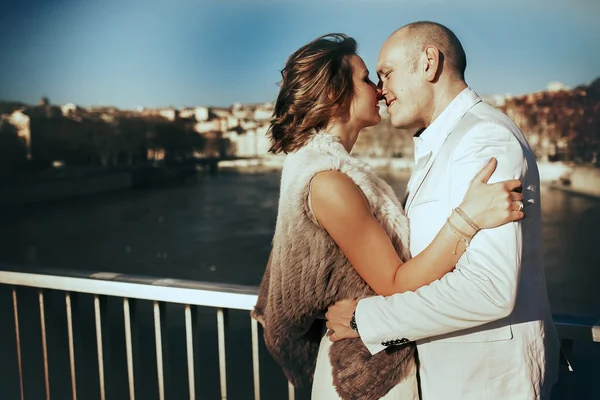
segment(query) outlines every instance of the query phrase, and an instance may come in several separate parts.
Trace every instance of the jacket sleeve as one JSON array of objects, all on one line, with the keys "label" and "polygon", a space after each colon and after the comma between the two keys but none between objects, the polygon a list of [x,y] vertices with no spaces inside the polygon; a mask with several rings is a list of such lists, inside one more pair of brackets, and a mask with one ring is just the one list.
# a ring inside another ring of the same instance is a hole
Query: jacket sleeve
[{"label": "jacket sleeve", "polygon": [[[382,342],[396,339],[414,341],[474,327],[506,317],[512,312],[515,303],[521,264],[521,249],[522,239],[520,222],[514,222],[492,229],[486,229],[477,233],[466,252],[460,259],[455,270],[436,281],[415,291],[384,297],[380,296],[364,299],[359,302],[356,313],[356,321],[363,341],[373,355],[385,348]],[[499,165],[488,183],[510,179],[521,178],[525,165],[523,150],[520,143],[507,127],[494,122],[477,123],[459,140],[450,160],[450,204],[452,208],[460,204],[472,179],[491,157],[497,158]]]}]

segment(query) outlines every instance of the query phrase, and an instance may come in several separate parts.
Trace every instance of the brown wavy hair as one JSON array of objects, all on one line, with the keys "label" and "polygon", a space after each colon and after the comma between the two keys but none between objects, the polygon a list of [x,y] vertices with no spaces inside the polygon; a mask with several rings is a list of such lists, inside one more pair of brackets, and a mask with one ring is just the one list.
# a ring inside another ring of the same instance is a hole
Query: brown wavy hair
[{"label": "brown wavy hair", "polygon": [[342,33],[332,33],[320,37],[301,47],[290,56],[281,72],[282,79],[269,130],[272,145],[269,151],[275,154],[292,152],[305,145],[313,134],[325,128],[333,118],[347,115],[354,92],[354,87],[352,78],[353,72],[349,57],[357,54],[357,42],[352,38]]}]

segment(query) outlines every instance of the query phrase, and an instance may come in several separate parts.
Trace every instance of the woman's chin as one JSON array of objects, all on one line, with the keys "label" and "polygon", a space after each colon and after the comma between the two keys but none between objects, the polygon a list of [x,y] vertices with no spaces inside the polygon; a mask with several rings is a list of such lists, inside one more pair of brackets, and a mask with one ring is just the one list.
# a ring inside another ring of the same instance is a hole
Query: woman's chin
[{"label": "woman's chin", "polygon": [[360,130],[378,125],[381,121],[381,116],[377,115],[375,118],[375,116],[369,120],[363,120],[359,126],[361,126],[360,129]]},{"label": "woman's chin", "polygon": [[378,114],[376,118],[374,118],[371,122],[369,126],[373,126],[378,125],[381,121],[382,119],[380,115]]}]

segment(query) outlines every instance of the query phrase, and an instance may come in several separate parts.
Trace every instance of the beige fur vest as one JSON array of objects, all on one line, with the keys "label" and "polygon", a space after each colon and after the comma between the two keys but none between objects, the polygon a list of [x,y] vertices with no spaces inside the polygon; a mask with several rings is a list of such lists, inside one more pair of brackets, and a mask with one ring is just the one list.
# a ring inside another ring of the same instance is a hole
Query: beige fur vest
[{"label": "beige fur vest", "polygon": [[[349,176],[365,194],[372,212],[390,238],[401,259],[405,261],[409,258],[408,235],[408,221],[393,190],[363,162],[349,155],[336,136],[319,132],[301,149],[287,156],[282,173],[279,205],[271,259],[260,286],[259,297],[252,315],[263,324],[265,343],[270,353],[281,366],[288,379],[297,387],[312,383],[324,320],[317,318],[333,303],[342,299],[367,297],[375,294],[357,273],[328,233],[313,219],[308,200],[311,179],[320,171],[337,170]],[[359,338],[333,343],[330,350],[334,384],[341,398],[367,400],[380,398],[407,375],[414,361],[414,345],[395,346],[372,356]]]}]

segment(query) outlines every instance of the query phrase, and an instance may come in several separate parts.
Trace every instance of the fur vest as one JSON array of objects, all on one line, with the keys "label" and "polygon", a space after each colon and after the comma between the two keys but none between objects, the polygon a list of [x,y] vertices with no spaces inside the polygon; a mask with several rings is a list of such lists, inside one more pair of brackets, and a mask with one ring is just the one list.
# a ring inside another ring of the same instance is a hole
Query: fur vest
[{"label": "fur vest", "polygon": [[[319,318],[327,308],[338,300],[376,295],[357,273],[329,234],[317,223],[311,212],[308,199],[311,179],[320,171],[337,170],[349,176],[365,195],[373,214],[386,232],[402,260],[409,260],[408,221],[392,188],[376,175],[367,164],[349,154],[335,135],[318,132],[304,147],[286,157],[282,173],[279,205],[271,258],[260,286],[258,300],[252,316],[263,324],[265,344],[270,353],[282,368],[289,381],[297,388],[312,383],[320,340],[323,332],[324,320]],[[329,354],[333,372],[333,382],[341,399],[379,399],[404,378],[414,362],[414,345],[394,346],[373,356],[358,337],[332,343]]]}]

